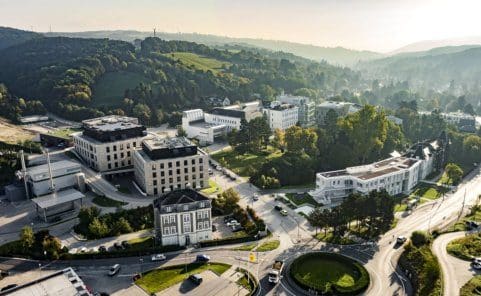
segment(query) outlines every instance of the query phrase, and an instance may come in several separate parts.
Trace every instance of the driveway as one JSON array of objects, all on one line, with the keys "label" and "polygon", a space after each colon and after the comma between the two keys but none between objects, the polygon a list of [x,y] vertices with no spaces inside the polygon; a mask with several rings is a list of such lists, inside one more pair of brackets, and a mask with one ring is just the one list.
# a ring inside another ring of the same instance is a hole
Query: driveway
[{"label": "driveway", "polygon": [[443,272],[443,276],[444,280],[443,284],[444,288],[444,295],[458,295],[461,287],[473,277],[480,273],[472,268],[469,261],[462,260],[448,254],[446,248],[450,241],[463,237],[469,233],[465,232],[454,232],[450,233],[444,234],[435,239],[432,246],[433,253],[437,256]]}]

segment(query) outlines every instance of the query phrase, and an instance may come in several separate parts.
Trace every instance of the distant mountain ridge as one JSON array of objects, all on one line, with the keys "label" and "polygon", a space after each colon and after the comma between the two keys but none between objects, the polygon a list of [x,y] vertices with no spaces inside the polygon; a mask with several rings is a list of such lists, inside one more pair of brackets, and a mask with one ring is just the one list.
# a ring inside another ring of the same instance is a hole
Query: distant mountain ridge
[{"label": "distant mountain ridge", "polygon": [[461,46],[469,44],[474,45],[481,45],[481,36],[475,36],[471,37],[467,37],[449,39],[431,40],[421,41],[409,44],[393,51],[387,54],[390,55],[394,55],[402,53],[427,51],[435,48],[446,47],[450,47]]},{"label": "distant mountain ridge", "polygon": [[19,44],[34,38],[39,38],[43,37],[43,35],[38,33],[11,28],[7,27],[4,27],[0,26],[0,50],[5,48]]},{"label": "distant mountain ridge", "polygon": [[[275,51],[279,51],[288,52],[306,58],[317,61],[325,60],[329,63],[336,65],[350,66],[362,61],[370,60],[382,57],[382,54],[370,51],[360,51],[348,49],[341,47],[326,47],[283,41],[248,38],[237,38],[213,35],[192,33],[175,33],[157,32],[156,36],[162,39],[169,40],[177,40],[201,43],[212,46],[227,44],[238,44],[243,46],[258,47]],[[125,41],[132,42],[136,39],[142,39],[153,36],[153,32],[143,32],[131,30],[120,31],[94,31],[65,33],[59,32],[45,33],[45,36],[58,36],[82,38],[106,38]]]}]

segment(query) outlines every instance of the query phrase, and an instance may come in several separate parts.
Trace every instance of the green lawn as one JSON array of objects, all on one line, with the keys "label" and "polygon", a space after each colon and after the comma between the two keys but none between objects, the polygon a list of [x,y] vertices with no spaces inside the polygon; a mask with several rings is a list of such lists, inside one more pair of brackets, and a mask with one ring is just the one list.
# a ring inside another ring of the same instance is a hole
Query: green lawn
[{"label": "green lawn", "polygon": [[323,230],[321,231],[314,237],[321,241],[334,244],[339,244],[343,245],[352,244],[355,242],[350,239],[345,237],[334,236],[332,232],[333,231],[328,230],[326,234]]},{"label": "green lawn", "polygon": [[102,207],[117,207],[122,206],[128,204],[125,202],[117,201],[104,196],[98,196],[98,195],[93,198],[92,202]]},{"label": "green lawn", "polygon": [[205,194],[210,195],[217,193],[220,193],[220,187],[213,179],[209,179],[208,183],[209,185],[209,187],[201,190],[201,192]]},{"label": "green lawn", "polygon": [[263,243],[256,248],[255,251],[262,252],[264,252],[274,250],[278,248],[280,244],[280,241],[278,240],[270,240],[272,241],[267,241]]},{"label": "green lawn", "polygon": [[473,257],[477,257],[481,256],[481,238],[480,234],[472,234],[452,241],[448,244],[446,248],[448,252],[452,255],[462,259],[468,260]]},{"label": "green lawn", "polygon": [[228,67],[231,65],[230,63],[221,61],[215,59],[202,56],[194,53],[186,52],[175,52],[169,53],[164,54],[165,56],[177,61],[178,61],[186,66],[192,67],[198,70],[206,71],[210,70],[215,73],[217,73],[222,70],[223,66],[224,65]]},{"label": "green lawn", "polygon": [[287,199],[288,199],[298,206],[299,206],[306,203],[310,204],[316,207],[320,204],[316,202],[312,196],[307,193],[286,193],[285,195]]},{"label": "green lawn", "polygon": [[251,244],[246,244],[239,247],[234,248],[231,250],[242,251],[249,251],[253,250],[256,246],[258,244],[254,243],[249,243]]},{"label": "green lawn", "polygon": [[130,250],[139,250],[139,251],[154,247],[154,241],[152,236],[148,236],[146,237],[137,238],[129,240],[128,241],[131,246],[129,249]]},{"label": "green lawn", "polygon": [[248,168],[251,167],[258,169],[262,166],[263,163],[270,159],[279,157],[283,154],[281,151],[270,146],[267,149],[257,154],[246,153],[241,155],[231,149],[226,150],[210,155],[223,166],[225,166],[237,174],[241,176],[248,176]]},{"label": "green lawn", "polygon": [[94,106],[108,106],[115,107],[121,105],[123,99],[125,95],[124,93],[126,89],[133,89],[142,82],[147,84],[151,80],[142,75],[131,72],[121,71],[119,72],[109,72],[102,75],[93,88],[92,102]]},{"label": "green lawn", "polygon": [[442,195],[441,191],[433,186],[429,185],[425,185],[423,184],[419,186],[411,193],[410,197],[420,197],[426,199],[433,200],[438,198]]},{"label": "green lawn", "polygon": [[476,221],[480,222],[481,220],[481,208],[472,208],[470,214],[469,214],[458,221],[452,226],[447,230],[450,231],[465,231],[467,230],[465,222],[468,221]]},{"label": "green lawn", "polygon": [[129,188],[120,186],[118,189],[119,192],[126,194],[131,194],[131,190]]},{"label": "green lawn", "polygon": [[463,286],[460,290],[460,296],[470,296],[481,295],[481,275],[476,275]]},{"label": "green lawn", "polygon": [[443,184],[452,185],[452,179],[451,181],[445,172],[444,172],[440,178],[437,182],[438,186],[439,185]]},{"label": "green lawn", "polygon": [[64,128],[62,129],[57,129],[53,131],[49,132],[49,134],[54,136],[63,138],[68,139],[72,138],[71,134],[82,130],[78,129]]},{"label": "green lawn", "polygon": [[150,294],[156,293],[183,281],[188,278],[189,275],[193,274],[200,273],[206,270],[210,270],[220,275],[229,269],[231,265],[220,263],[209,263],[205,264],[199,263],[192,263],[185,265],[176,265],[154,270],[144,273],[142,277],[135,282],[138,285]]}]

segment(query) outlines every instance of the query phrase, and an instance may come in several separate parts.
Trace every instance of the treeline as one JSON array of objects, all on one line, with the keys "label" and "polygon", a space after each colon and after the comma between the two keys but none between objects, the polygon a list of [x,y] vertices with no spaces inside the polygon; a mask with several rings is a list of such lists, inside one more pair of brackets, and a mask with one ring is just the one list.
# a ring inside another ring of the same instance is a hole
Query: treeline
[{"label": "treeline", "polygon": [[[221,50],[190,42],[180,41],[165,41],[158,38],[148,38],[141,43],[140,51],[136,51],[133,45],[126,42],[103,39],[85,39],[58,37],[33,39],[0,51],[0,81],[4,82],[15,96],[24,98],[27,105],[29,101],[38,100],[48,109],[56,113],[74,120],[78,120],[106,114],[142,114],[144,123],[155,124],[166,120],[165,114],[184,108],[204,106],[204,98],[212,96],[228,97],[234,100],[247,100],[256,94],[266,99],[271,99],[282,90],[290,93],[305,94],[316,98],[329,95],[345,88],[357,88],[361,82],[360,74],[347,69],[331,66],[325,63],[301,61],[291,61],[286,58],[267,57],[258,52],[243,50]],[[127,72],[139,74],[148,81],[133,88],[125,90],[124,98],[120,97],[115,106],[98,106],[93,103],[93,86],[104,74],[114,72]],[[219,71],[203,70],[182,63],[168,54],[174,52],[189,52],[224,62],[224,66]]]},{"label": "treeline", "polygon": [[[325,209],[317,208],[312,211],[308,217],[310,224],[316,228],[316,232],[320,229],[327,233],[331,229],[335,237],[342,237],[347,232],[353,229],[357,229],[357,233],[361,233],[361,228],[365,228],[364,235],[368,238],[381,234],[390,229],[394,219],[394,213],[395,199],[388,194],[385,190],[381,191],[371,191],[368,195],[352,194],[345,198],[340,206],[330,209]],[[351,224],[355,221],[355,225]]]}]

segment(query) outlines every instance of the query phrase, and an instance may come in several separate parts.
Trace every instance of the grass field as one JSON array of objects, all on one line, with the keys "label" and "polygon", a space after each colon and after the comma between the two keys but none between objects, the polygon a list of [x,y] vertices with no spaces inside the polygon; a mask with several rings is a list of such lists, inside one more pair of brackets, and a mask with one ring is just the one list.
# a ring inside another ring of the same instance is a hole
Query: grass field
[{"label": "grass field", "polygon": [[472,208],[470,213],[469,214],[458,221],[452,226],[447,230],[449,231],[466,231],[467,229],[465,221],[474,221],[481,222],[481,208],[475,207],[476,208]]},{"label": "grass field", "polygon": [[280,244],[280,241],[278,240],[270,240],[272,241],[267,241],[263,243],[256,248],[255,251],[262,252],[264,252],[274,250],[278,248]]},{"label": "grass field", "polygon": [[183,64],[187,66],[190,66],[198,70],[206,71],[210,70],[215,73],[217,73],[222,70],[223,65],[230,66],[230,63],[220,61],[215,59],[202,56],[194,53],[184,52],[175,52],[171,53],[168,53],[164,55]]},{"label": "grass field", "polygon": [[291,201],[298,206],[299,206],[306,203],[310,204],[314,206],[319,206],[319,204],[315,201],[313,197],[307,193],[303,193],[299,194],[295,193],[286,193],[285,196]]},{"label": "grass field", "polygon": [[234,248],[231,250],[240,251],[251,251],[255,248],[257,244],[255,243],[248,243],[250,244],[246,244],[239,247]]},{"label": "grass field", "polygon": [[452,241],[448,244],[446,248],[448,253],[461,259],[469,260],[473,257],[477,257],[481,256],[481,235],[477,234],[472,234]]},{"label": "grass field", "polygon": [[147,272],[139,279],[135,283],[138,285],[150,294],[158,292],[170,287],[187,279],[189,275],[202,272],[206,270],[210,270],[214,272],[219,276],[229,269],[231,265],[220,263],[209,263],[205,264],[199,263],[192,263],[187,265],[180,265],[165,267],[167,268],[157,269]]},{"label": "grass field", "polygon": [[124,97],[124,93],[126,89],[131,88],[135,88],[138,84],[142,82],[147,83],[151,81],[147,78],[137,73],[127,72],[122,71],[120,72],[109,72],[100,77],[100,79],[96,83],[93,88],[93,101],[94,106],[112,106],[110,107],[118,106],[121,104]]},{"label": "grass field", "polygon": [[102,207],[117,207],[122,206],[127,204],[127,203],[119,201],[114,200],[104,196],[95,196],[92,201],[94,203]]},{"label": "grass field", "polygon": [[463,286],[460,290],[460,296],[468,296],[481,295],[481,275],[476,275]]},{"label": "grass field", "polygon": [[76,129],[65,128],[61,129],[56,129],[55,131],[48,133],[54,136],[63,138],[67,139],[71,139],[72,138],[71,134],[82,130],[80,129]]},{"label": "grass field", "polygon": [[421,197],[421,199],[425,198],[423,199],[433,200],[438,198],[441,197],[442,193],[439,189],[434,186],[426,185],[421,185],[413,191],[410,196],[413,197]]},{"label": "grass field", "polygon": [[1,129],[0,137],[0,141],[11,144],[15,144],[20,141],[31,140],[33,139],[35,134],[32,132],[24,129],[20,126],[15,125],[11,123],[5,119],[0,117],[0,131]]},{"label": "grass field", "polygon": [[225,166],[237,174],[241,176],[248,176],[248,169],[251,165],[254,168],[260,168],[264,162],[270,159],[279,157],[283,154],[281,151],[270,146],[269,145],[267,149],[257,154],[246,153],[241,155],[231,149],[219,152],[212,155],[211,156],[223,166]]}]

